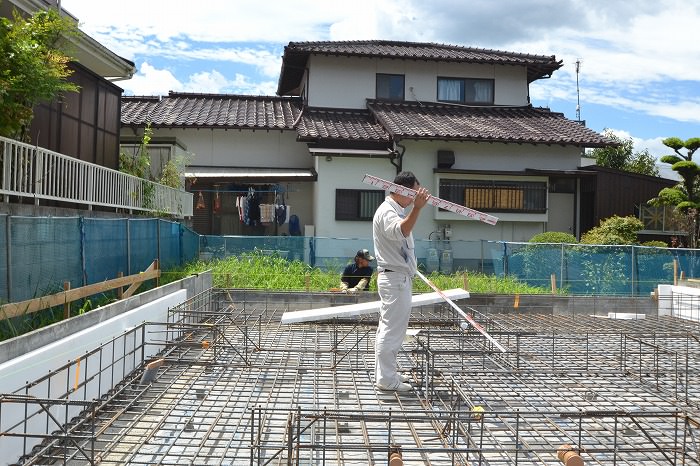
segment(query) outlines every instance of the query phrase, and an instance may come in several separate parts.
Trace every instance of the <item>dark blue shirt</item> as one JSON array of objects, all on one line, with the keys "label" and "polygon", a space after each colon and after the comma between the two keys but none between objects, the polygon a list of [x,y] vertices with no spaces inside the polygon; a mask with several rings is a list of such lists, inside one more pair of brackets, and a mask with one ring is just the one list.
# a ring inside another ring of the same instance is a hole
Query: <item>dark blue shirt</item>
[{"label": "dark blue shirt", "polygon": [[349,265],[345,268],[341,278],[341,282],[346,282],[351,289],[356,286],[362,278],[367,278],[368,280],[372,277],[373,269],[370,267],[359,268],[355,263]]}]

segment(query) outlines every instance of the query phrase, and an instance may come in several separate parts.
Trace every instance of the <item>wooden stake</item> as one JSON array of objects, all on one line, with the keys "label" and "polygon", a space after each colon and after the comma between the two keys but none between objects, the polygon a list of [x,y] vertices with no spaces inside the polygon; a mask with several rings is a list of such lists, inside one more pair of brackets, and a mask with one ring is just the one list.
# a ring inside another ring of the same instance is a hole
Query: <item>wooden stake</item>
[{"label": "wooden stake", "polygon": [[[68,301],[64,303],[64,319],[68,319],[70,316],[70,305],[71,305],[70,301]],[[70,283],[71,282],[68,281],[64,282],[63,287],[64,291],[69,291],[70,289]]]},{"label": "wooden stake", "polygon": [[463,288],[465,291],[469,291],[469,284],[468,273],[465,271],[463,274]]},{"label": "wooden stake", "polygon": [[[124,291],[122,286],[120,286],[116,288],[117,297],[119,300],[123,299],[123,293]],[[117,278],[123,278],[124,275],[122,271],[121,271],[117,273]]]},{"label": "wooden stake", "polygon": [[678,284],[678,263],[677,259],[674,259],[673,264],[673,282],[674,286],[677,286]]},{"label": "wooden stake", "polygon": [[552,294],[556,294],[557,289],[556,282],[556,276],[555,274],[551,274],[551,286]]},{"label": "wooden stake", "polygon": [[310,275],[307,273],[305,276],[305,288],[308,293],[310,290]]}]

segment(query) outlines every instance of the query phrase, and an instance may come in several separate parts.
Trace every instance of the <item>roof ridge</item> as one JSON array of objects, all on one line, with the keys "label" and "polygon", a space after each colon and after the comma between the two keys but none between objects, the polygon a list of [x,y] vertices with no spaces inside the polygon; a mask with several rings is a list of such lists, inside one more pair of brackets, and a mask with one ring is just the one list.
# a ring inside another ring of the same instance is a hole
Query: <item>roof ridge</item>
[{"label": "roof ridge", "polygon": [[404,47],[417,47],[441,49],[447,49],[463,51],[470,51],[484,53],[496,53],[511,56],[525,58],[533,58],[556,59],[554,54],[536,54],[510,51],[501,49],[483,47],[469,46],[457,44],[434,42],[422,42],[410,41],[388,40],[376,39],[378,40],[357,40],[335,41],[290,41],[287,47],[333,45],[337,46],[344,45],[382,45]]},{"label": "roof ridge", "polygon": [[262,95],[233,94],[225,93],[203,93],[193,92],[169,91],[168,95],[162,97],[165,98],[175,97],[192,98],[192,97],[199,98],[219,98],[234,99],[257,100],[269,100],[292,101],[297,101],[302,100],[297,96]]}]

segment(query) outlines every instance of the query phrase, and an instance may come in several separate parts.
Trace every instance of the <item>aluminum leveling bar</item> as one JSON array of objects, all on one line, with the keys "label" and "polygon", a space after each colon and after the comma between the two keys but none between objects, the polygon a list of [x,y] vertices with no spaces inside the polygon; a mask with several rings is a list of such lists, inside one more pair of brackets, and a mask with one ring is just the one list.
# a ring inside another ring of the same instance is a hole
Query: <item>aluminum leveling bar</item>
[{"label": "aluminum leveling bar", "polygon": [[463,318],[473,327],[493,344],[502,352],[506,352],[506,349],[487,332],[483,327],[460,308],[446,295],[431,281],[420,272],[417,269],[416,273],[423,281],[439,295]]},{"label": "aluminum leveling bar", "polygon": [[[495,225],[499,221],[497,217],[487,214],[478,211],[431,195],[428,200],[428,204],[447,210],[472,219],[476,219],[491,225]],[[407,197],[414,198],[417,191],[368,174],[364,174],[363,183],[384,189]]]}]

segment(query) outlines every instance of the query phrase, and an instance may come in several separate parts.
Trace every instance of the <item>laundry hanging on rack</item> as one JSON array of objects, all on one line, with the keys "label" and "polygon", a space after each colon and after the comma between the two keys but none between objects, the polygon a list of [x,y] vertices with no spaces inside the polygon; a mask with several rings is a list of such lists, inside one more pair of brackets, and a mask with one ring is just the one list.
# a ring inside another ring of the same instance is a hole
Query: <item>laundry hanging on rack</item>
[{"label": "laundry hanging on rack", "polygon": [[250,187],[246,200],[247,209],[247,213],[245,217],[245,223],[250,226],[255,226],[260,225],[261,221],[260,200],[260,196],[255,192],[254,188]]},{"label": "laundry hanging on rack", "polygon": [[286,223],[288,216],[288,207],[286,204],[284,193],[278,193],[275,200],[274,217],[274,221],[279,225]]},{"label": "laundry hanging on rack", "polygon": [[274,217],[275,208],[274,204],[260,204],[261,223],[265,224],[269,224],[274,222],[275,215]]},{"label": "laundry hanging on rack", "polygon": [[245,223],[246,214],[247,208],[247,196],[237,196],[235,205],[238,211],[239,219],[239,223]]},{"label": "laundry hanging on rack", "polygon": [[290,214],[290,206],[286,205],[285,193],[276,188],[274,191],[262,191],[262,193],[275,193],[273,203],[262,203],[263,196],[260,191],[256,191],[253,187],[249,187],[246,195],[235,196],[235,206],[237,210],[240,223],[252,226],[265,225],[282,225],[289,222]]}]

